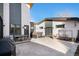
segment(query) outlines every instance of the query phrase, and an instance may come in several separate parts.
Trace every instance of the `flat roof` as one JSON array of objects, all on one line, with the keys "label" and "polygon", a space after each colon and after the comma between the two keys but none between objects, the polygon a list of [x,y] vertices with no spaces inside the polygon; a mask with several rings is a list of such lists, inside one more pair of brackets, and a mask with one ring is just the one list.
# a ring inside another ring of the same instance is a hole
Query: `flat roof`
[{"label": "flat roof", "polygon": [[36,24],[39,24],[46,21],[79,21],[79,18],[77,17],[54,17],[50,18],[46,18]]}]

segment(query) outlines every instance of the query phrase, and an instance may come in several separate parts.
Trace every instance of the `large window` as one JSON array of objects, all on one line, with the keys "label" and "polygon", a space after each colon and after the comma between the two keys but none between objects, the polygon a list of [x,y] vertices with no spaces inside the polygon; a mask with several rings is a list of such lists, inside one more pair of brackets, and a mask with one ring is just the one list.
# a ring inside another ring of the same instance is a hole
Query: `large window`
[{"label": "large window", "polygon": [[56,28],[64,28],[64,25],[66,24],[62,24],[60,25],[56,25]]},{"label": "large window", "polygon": [[21,33],[21,4],[19,3],[10,3],[9,8],[10,6],[10,33],[12,36],[13,32],[15,35],[20,35]]}]

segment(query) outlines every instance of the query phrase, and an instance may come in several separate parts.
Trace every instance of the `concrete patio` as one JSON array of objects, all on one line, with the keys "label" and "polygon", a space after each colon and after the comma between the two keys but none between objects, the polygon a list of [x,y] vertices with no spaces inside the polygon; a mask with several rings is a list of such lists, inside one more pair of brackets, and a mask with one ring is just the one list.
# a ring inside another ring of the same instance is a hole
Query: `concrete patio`
[{"label": "concrete patio", "polygon": [[74,56],[74,54],[77,48],[78,44],[77,43],[65,41],[54,39],[48,37],[45,37],[41,38],[33,38],[32,37],[31,42],[21,43],[23,44],[17,44],[16,47],[16,55],[19,56]]},{"label": "concrete patio", "polygon": [[16,47],[16,55],[19,56],[58,56],[56,55],[60,56],[64,56],[64,54],[55,50],[43,45],[38,44],[33,42],[26,42],[28,43],[17,44]]}]

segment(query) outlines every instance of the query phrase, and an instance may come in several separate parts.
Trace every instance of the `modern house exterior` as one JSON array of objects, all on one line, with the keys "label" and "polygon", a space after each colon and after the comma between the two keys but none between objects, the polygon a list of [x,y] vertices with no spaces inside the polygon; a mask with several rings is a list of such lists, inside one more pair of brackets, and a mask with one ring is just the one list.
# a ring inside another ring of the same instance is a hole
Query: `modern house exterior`
[{"label": "modern house exterior", "polygon": [[64,37],[75,38],[75,39],[79,37],[79,18],[77,17],[57,17],[53,18],[46,18],[42,21],[36,24],[35,27],[36,27],[35,31],[38,32],[42,32],[42,36],[46,36],[57,37]]},{"label": "modern house exterior", "polygon": [[[30,22],[31,18],[30,13],[30,5],[25,3],[0,3],[0,15],[2,19],[3,23],[3,37],[7,37],[14,34],[15,35],[28,35],[29,38],[30,36]],[[25,29],[26,29],[26,30],[25,31]]]}]

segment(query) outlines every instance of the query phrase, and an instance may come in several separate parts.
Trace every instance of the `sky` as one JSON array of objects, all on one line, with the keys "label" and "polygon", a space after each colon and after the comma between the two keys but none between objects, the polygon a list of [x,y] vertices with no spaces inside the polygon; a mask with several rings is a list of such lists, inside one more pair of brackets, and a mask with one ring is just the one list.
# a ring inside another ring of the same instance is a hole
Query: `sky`
[{"label": "sky", "polygon": [[57,17],[79,17],[79,3],[34,3],[31,9],[31,18],[33,22],[38,22],[44,19],[44,18]]}]

